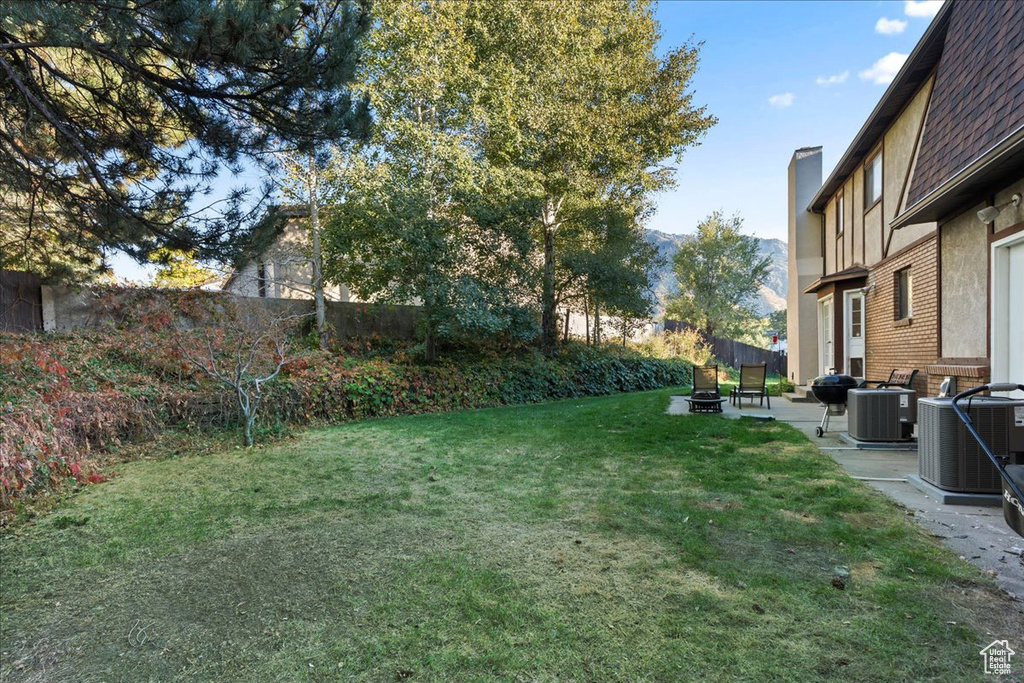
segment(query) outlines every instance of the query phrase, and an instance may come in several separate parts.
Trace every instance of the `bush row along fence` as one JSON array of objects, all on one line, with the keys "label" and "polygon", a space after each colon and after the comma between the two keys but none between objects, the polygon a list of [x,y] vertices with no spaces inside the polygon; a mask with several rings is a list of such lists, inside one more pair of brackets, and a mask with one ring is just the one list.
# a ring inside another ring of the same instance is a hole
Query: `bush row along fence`
[{"label": "bush row along fence", "polygon": [[[713,356],[722,363],[734,368],[738,368],[743,364],[756,364],[765,363],[769,373],[779,374],[784,377],[787,375],[787,356],[780,352],[757,347],[738,341],[716,337],[710,337],[710,344]],[[666,332],[676,332],[686,330],[696,330],[694,326],[684,321],[666,320],[664,324]]]},{"label": "bush row along fence", "polygon": [[[548,400],[647,390],[689,384],[692,379],[691,367],[683,361],[630,356],[618,357],[595,349],[567,353],[554,360],[538,355],[519,358],[504,358],[462,365],[417,366],[374,360],[351,366],[347,361],[299,363],[269,388],[258,423],[265,428],[281,425],[337,424],[352,420],[387,416],[538,402]],[[205,390],[188,390],[167,386],[149,396],[132,396],[116,390],[101,393],[71,392],[36,407],[0,413],[0,517],[17,502],[71,477],[82,482],[89,476],[89,453],[106,451],[111,445],[148,438],[166,427],[221,429],[240,423],[238,406],[229,393]]]},{"label": "bush row along fence", "polygon": [[[43,331],[67,332],[79,329],[100,329],[109,327],[117,322],[100,303],[102,287],[43,286],[36,275],[6,270],[0,272],[0,331],[24,332]],[[421,311],[420,307],[379,305],[363,303],[327,301],[325,305],[327,321],[339,338],[376,335],[393,339],[414,339]],[[314,305],[312,300],[296,299],[244,297],[225,292],[210,294],[232,299],[241,312],[262,310],[277,318],[312,314]],[[145,290],[151,297],[173,297],[181,293],[173,290]]]}]

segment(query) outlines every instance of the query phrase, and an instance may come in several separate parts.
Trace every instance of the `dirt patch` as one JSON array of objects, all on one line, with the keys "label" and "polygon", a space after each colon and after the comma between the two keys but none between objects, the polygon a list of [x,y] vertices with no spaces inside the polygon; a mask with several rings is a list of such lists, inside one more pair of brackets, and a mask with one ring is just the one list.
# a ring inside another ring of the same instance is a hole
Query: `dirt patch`
[{"label": "dirt patch", "polygon": [[780,509],[778,512],[787,519],[799,522],[811,524],[820,522],[816,516],[806,512],[789,510],[787,509]]},{"label": "dirt patch", "polygon": [[853,565],[850,569],[851,578],[855,585],[865,584],[874,581],[877,577],[878,572],[882,567],[876,563],[872,562],[863,562]]}]

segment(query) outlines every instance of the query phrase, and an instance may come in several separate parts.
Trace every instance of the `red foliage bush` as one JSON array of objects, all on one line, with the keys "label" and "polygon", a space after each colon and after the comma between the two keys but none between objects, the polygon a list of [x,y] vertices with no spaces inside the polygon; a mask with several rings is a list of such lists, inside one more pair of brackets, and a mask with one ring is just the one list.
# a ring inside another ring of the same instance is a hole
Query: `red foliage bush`
[{"label": "red foliage bush", "polygon": [[[215,346],[224,316],[232,315],[223,299],[188,293],[168,314],[166,301],[154,303],[151,297],[115,289],[102,304],[116,327],[58,335],[0,335],[0,510],[10,510],[17,501],[65,482],[95,483],[104,480],[92,456],[124,442],[143,439],[169,426],[222,429],[238,426],[240,417],[236,399],[184,358],[177,329],[206,325]],[[525,348],[514,354],[482,353],[428,365],[418,364],[392,341],[354,339],[337,346],[333,352],[308,351],[290,359],[277,379],[270,383],[258,423],[264,426],[326,424],[373,417],[530,402],[683,384],[687,379],[685,363],[571,346],[553,361]]]}]

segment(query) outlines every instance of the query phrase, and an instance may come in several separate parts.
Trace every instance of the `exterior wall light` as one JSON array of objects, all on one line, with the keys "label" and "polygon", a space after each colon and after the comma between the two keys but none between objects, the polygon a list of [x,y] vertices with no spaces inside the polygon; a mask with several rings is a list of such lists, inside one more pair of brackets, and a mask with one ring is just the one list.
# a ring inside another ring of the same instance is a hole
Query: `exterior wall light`
[{"label": "exterior wall light", "polygon": [[984,223],[989,223],[995,220],[1004,208],[1012,204],[1015,207],[1019,207],[1023,198],[1020,193],[1014,193],[1009,201],[997,206],[993,206],[987,207],[977,212],[977,216],[980,221]]}]

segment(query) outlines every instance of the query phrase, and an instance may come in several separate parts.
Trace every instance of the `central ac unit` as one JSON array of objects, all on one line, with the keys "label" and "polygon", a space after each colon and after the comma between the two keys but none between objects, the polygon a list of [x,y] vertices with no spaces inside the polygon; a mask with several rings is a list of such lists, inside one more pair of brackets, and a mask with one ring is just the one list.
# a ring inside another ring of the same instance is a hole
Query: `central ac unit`
[{"label": "central ac unit", "polygon": [[848,431],[851,437],[860,441],[881,442],[908,441],[912,439],[914,424],[917,420],[917,403],[916,392],[910,389],[885,387],[852,389],[848,393]]},{"label": "central ac unit", "polygon": [[[920,478],[942,489],[955,492],[1000,494],[1002,490],[1002,482],[997,470],[953,411],[950,398],[927,398],[919,401],[918,449]],[[1024,464],[1024,401],[992,397],[975,397],[960,404],[967,412],[979,433],[996,455],[1011,455],[1011,463]]]}]

